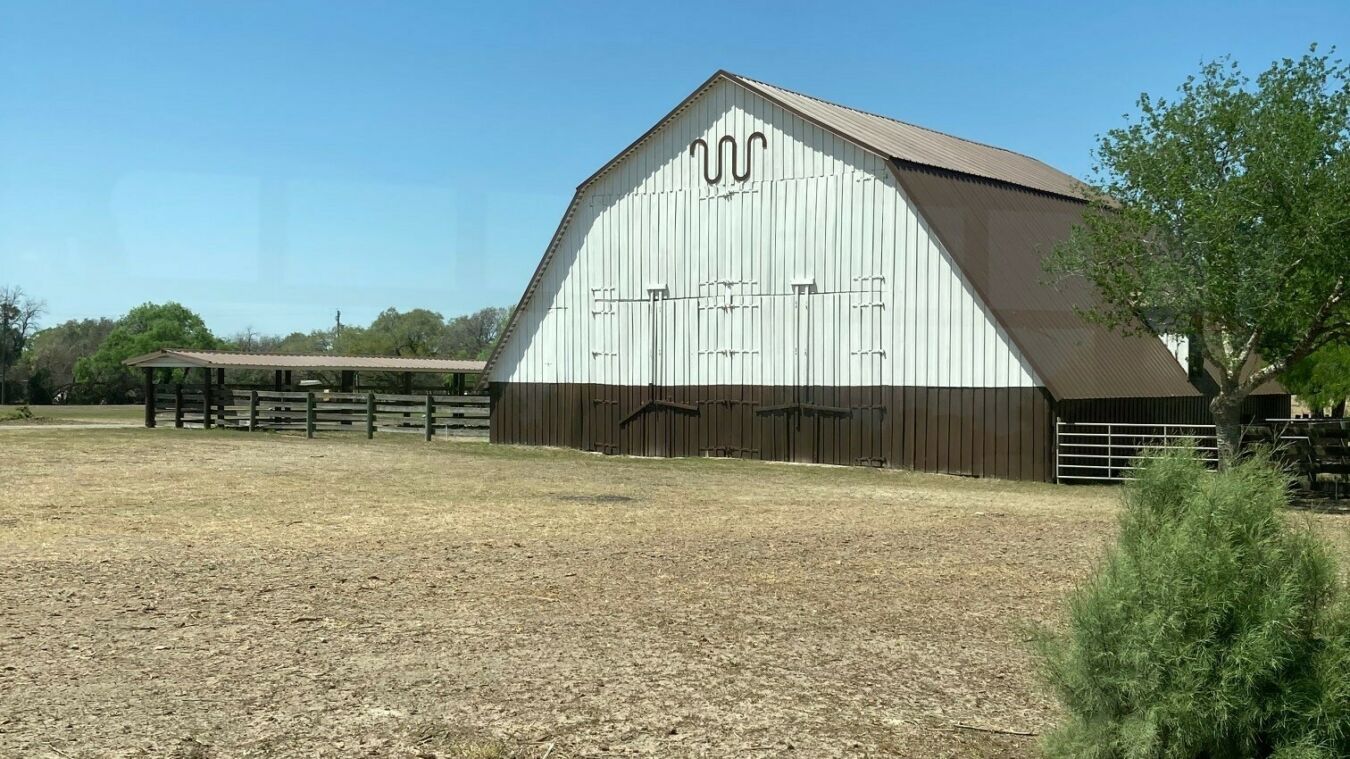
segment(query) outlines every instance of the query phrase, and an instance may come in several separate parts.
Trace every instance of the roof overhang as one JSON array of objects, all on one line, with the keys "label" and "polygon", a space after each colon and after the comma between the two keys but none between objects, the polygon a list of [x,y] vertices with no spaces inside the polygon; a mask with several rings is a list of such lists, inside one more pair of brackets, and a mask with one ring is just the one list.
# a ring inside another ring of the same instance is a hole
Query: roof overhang
[{"label": "roof overhang", "polygon": [[453,359],[387,356],[362,356],[319,354],[274,354],[175,349],[165,349],[124,360],[124,365],[135,368],[192,368],[250,370],[316,371],[367,371],[409,373],[476,374],[484,372],[485,362]]}]

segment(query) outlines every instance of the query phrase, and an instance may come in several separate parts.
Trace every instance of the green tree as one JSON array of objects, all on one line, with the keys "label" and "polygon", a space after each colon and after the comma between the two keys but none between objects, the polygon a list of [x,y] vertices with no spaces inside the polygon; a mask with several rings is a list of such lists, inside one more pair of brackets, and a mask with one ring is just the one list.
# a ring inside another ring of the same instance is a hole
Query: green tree
[{"label": "green tree", "polygon": [[364,338],[370,346],[379,346],[380,355],[411,356],[435,356],[444,354],[446,331],[445,319],[438,313],[425,309],[413,309],[402,313],[394,308],[389,308],[379,314],[364,332]]},{"label": "green tree", "polygon": [[59,398],[64,402],[86,403],[112,399],[104,397],[97,389],[80,387],[75,385],[75,367],[78,360],[93,355],[117,324],[108,318],[95,319],[71,320],[37,332],[28,343],[24,357],[29,375],[29,401],[35,403],[49,403]]},{"label": "green tree", "polygon": [[1246,396],[1318,349],[1350,332],[1350,317],[1345,298],[1350,267],[1350,69],[1313,49],[1300,60],[1282,59],[1251,82],[1231,61],[1212,62],[1182,85],[1175,100],[1140,96],[1138,116],[1099,139],[1093,185],[1095,201],[1083,221],[1046,261],[1049,271],[1084,278],[1096,286],[1102,298],[1086,315],[1121,331],[1185,336],[1212,367],[1219,387],[1210,404],[1225,462],[1235,456],[1240,440],[1240,408]]},{"label": "green tree", "polygon": [[454,318],[446,326],[446,355],[454,358],[471,359],[486,359],[505,325],[510,313],[509,309],[488,307],[471,314]]},{"label": "green tree", "polygon": [[0,287],[0,404],[7,403],[9,370],[17,364],[45,309],[45,303],[27,296],[20,287]]},{"label": "green tree", "polygon": [[1284,379],[1285,385],[1311,408],[1316,412],[1330,411],[1332,417],[1343,417],[1350,397],[1350,342],[1324,346],[1292,367]]},{"label": "green tree", "polygon": [[122,362],[129,358],[167,348],[216,349],[219,343],[199,316],[179,303],[170,302],[163,304],[146,303],[133,309],[120,319],[93,355],[81,359],[75,364],[76,381],[116,389],[124,396],[134,385],[134,378]]},{"label": "green tree", "polygon": [[1064,722],[1045,739],[1046,755],[1077,759],[1329,759],[1350,756],[1350,603],[1329,549],[1306,524],[1291,523],[1284,475],[1266,459],[1256,455],[1215,473],[1191,451],[1162,451],[1140,464],[1136,481],[1127,486],[1117,542],[1090,579],[1069,598],[1067,627],[1037,636],[1043,672],[1064,710]]}]

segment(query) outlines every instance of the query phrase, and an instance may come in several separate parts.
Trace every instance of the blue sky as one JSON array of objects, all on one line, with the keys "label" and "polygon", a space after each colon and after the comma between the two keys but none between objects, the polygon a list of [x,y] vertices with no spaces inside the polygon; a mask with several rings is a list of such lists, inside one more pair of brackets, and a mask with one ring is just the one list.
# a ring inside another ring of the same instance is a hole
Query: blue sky
[{"label": "blue sky", "polygon": [[217,334],[306,330],[329,325],[338,307],[346,324],[365,323],[384,307],[426,307],[451,315],[516,301],[577,184],[646,129],[718,68],[1033,155],[1081,177],[1088,172],[1094,136],[1120,123],[1140,91],[1168,93],[1204,59],[1231,52],[1253,73],[1277,57],[1297,56],[1312,42],[1344,47],[1350,32],[1350,3],[1011,3],[887,2],[871,4],[714,3],[300,2],[10,2],[0,5],[0,284],[18,284],[50,305],[46,322],[120,313],[143,301],[177,300],[200,312]]}]

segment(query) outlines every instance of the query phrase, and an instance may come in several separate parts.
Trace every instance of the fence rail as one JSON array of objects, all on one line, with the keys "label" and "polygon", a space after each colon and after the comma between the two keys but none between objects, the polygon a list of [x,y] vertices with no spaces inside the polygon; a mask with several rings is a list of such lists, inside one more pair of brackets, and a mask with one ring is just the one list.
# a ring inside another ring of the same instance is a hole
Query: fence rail
[{"label": "fence rail", "polygon": [[1060,422],[1056,425],[1056,476],[1058,481],[1122,481],[1131,479],[1135,461],[1143,458],[1138,453],[1144,449],[1170,449],[1183,448],[1196,450],[1207,460],[1217,462],[1218,452],[1214,425]]},{"label": "fence rail", "polygon": [[269,390],[243,390],[214,387],[180,385],[156,391],[155,425],[182,427],[220,427],[245,430],[303,430],[310,438],[321,431],[363,432],[368,438],[379,432],[422,434],[428,441],[434,437],[487,437],[490,423],[490,402],[486,396],[476,396],[316,392],[293,392]]}]

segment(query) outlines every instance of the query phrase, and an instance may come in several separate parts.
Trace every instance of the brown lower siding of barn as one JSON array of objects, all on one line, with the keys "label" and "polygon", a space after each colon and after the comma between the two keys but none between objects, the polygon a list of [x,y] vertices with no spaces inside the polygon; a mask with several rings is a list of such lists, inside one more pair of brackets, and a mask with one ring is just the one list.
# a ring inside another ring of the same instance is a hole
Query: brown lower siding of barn
[{"label": "brown lower siding of barn", "polygon": [[[580,384],[492,383],[492,402],[491,440],[496,443],[550,445],[616,454],[654,456],[714,456],[845,465],[886,466],[924,471],[1025,480],[1052,481],[1054,424],[1052,400],[1040,388],[845,387],[705,386],[657,388]],[[652,399],[670,403],[639,412]]]},{"label": "brown lower siding of barn", "polygon": [[[1213,423],[1208,397],[1195,396],[1191,397],[1074,399],[1061,400],[1054,407],[1059,418],[1066,422],[1080,423],[1099,422],[1153,424],[1187,424],[1208,425]],[[1275,418],[1289,418],[1291,414],[1291,397],[1287,394],[1250,395],[1244,402],[1240,413],[1243,424]]]}]

